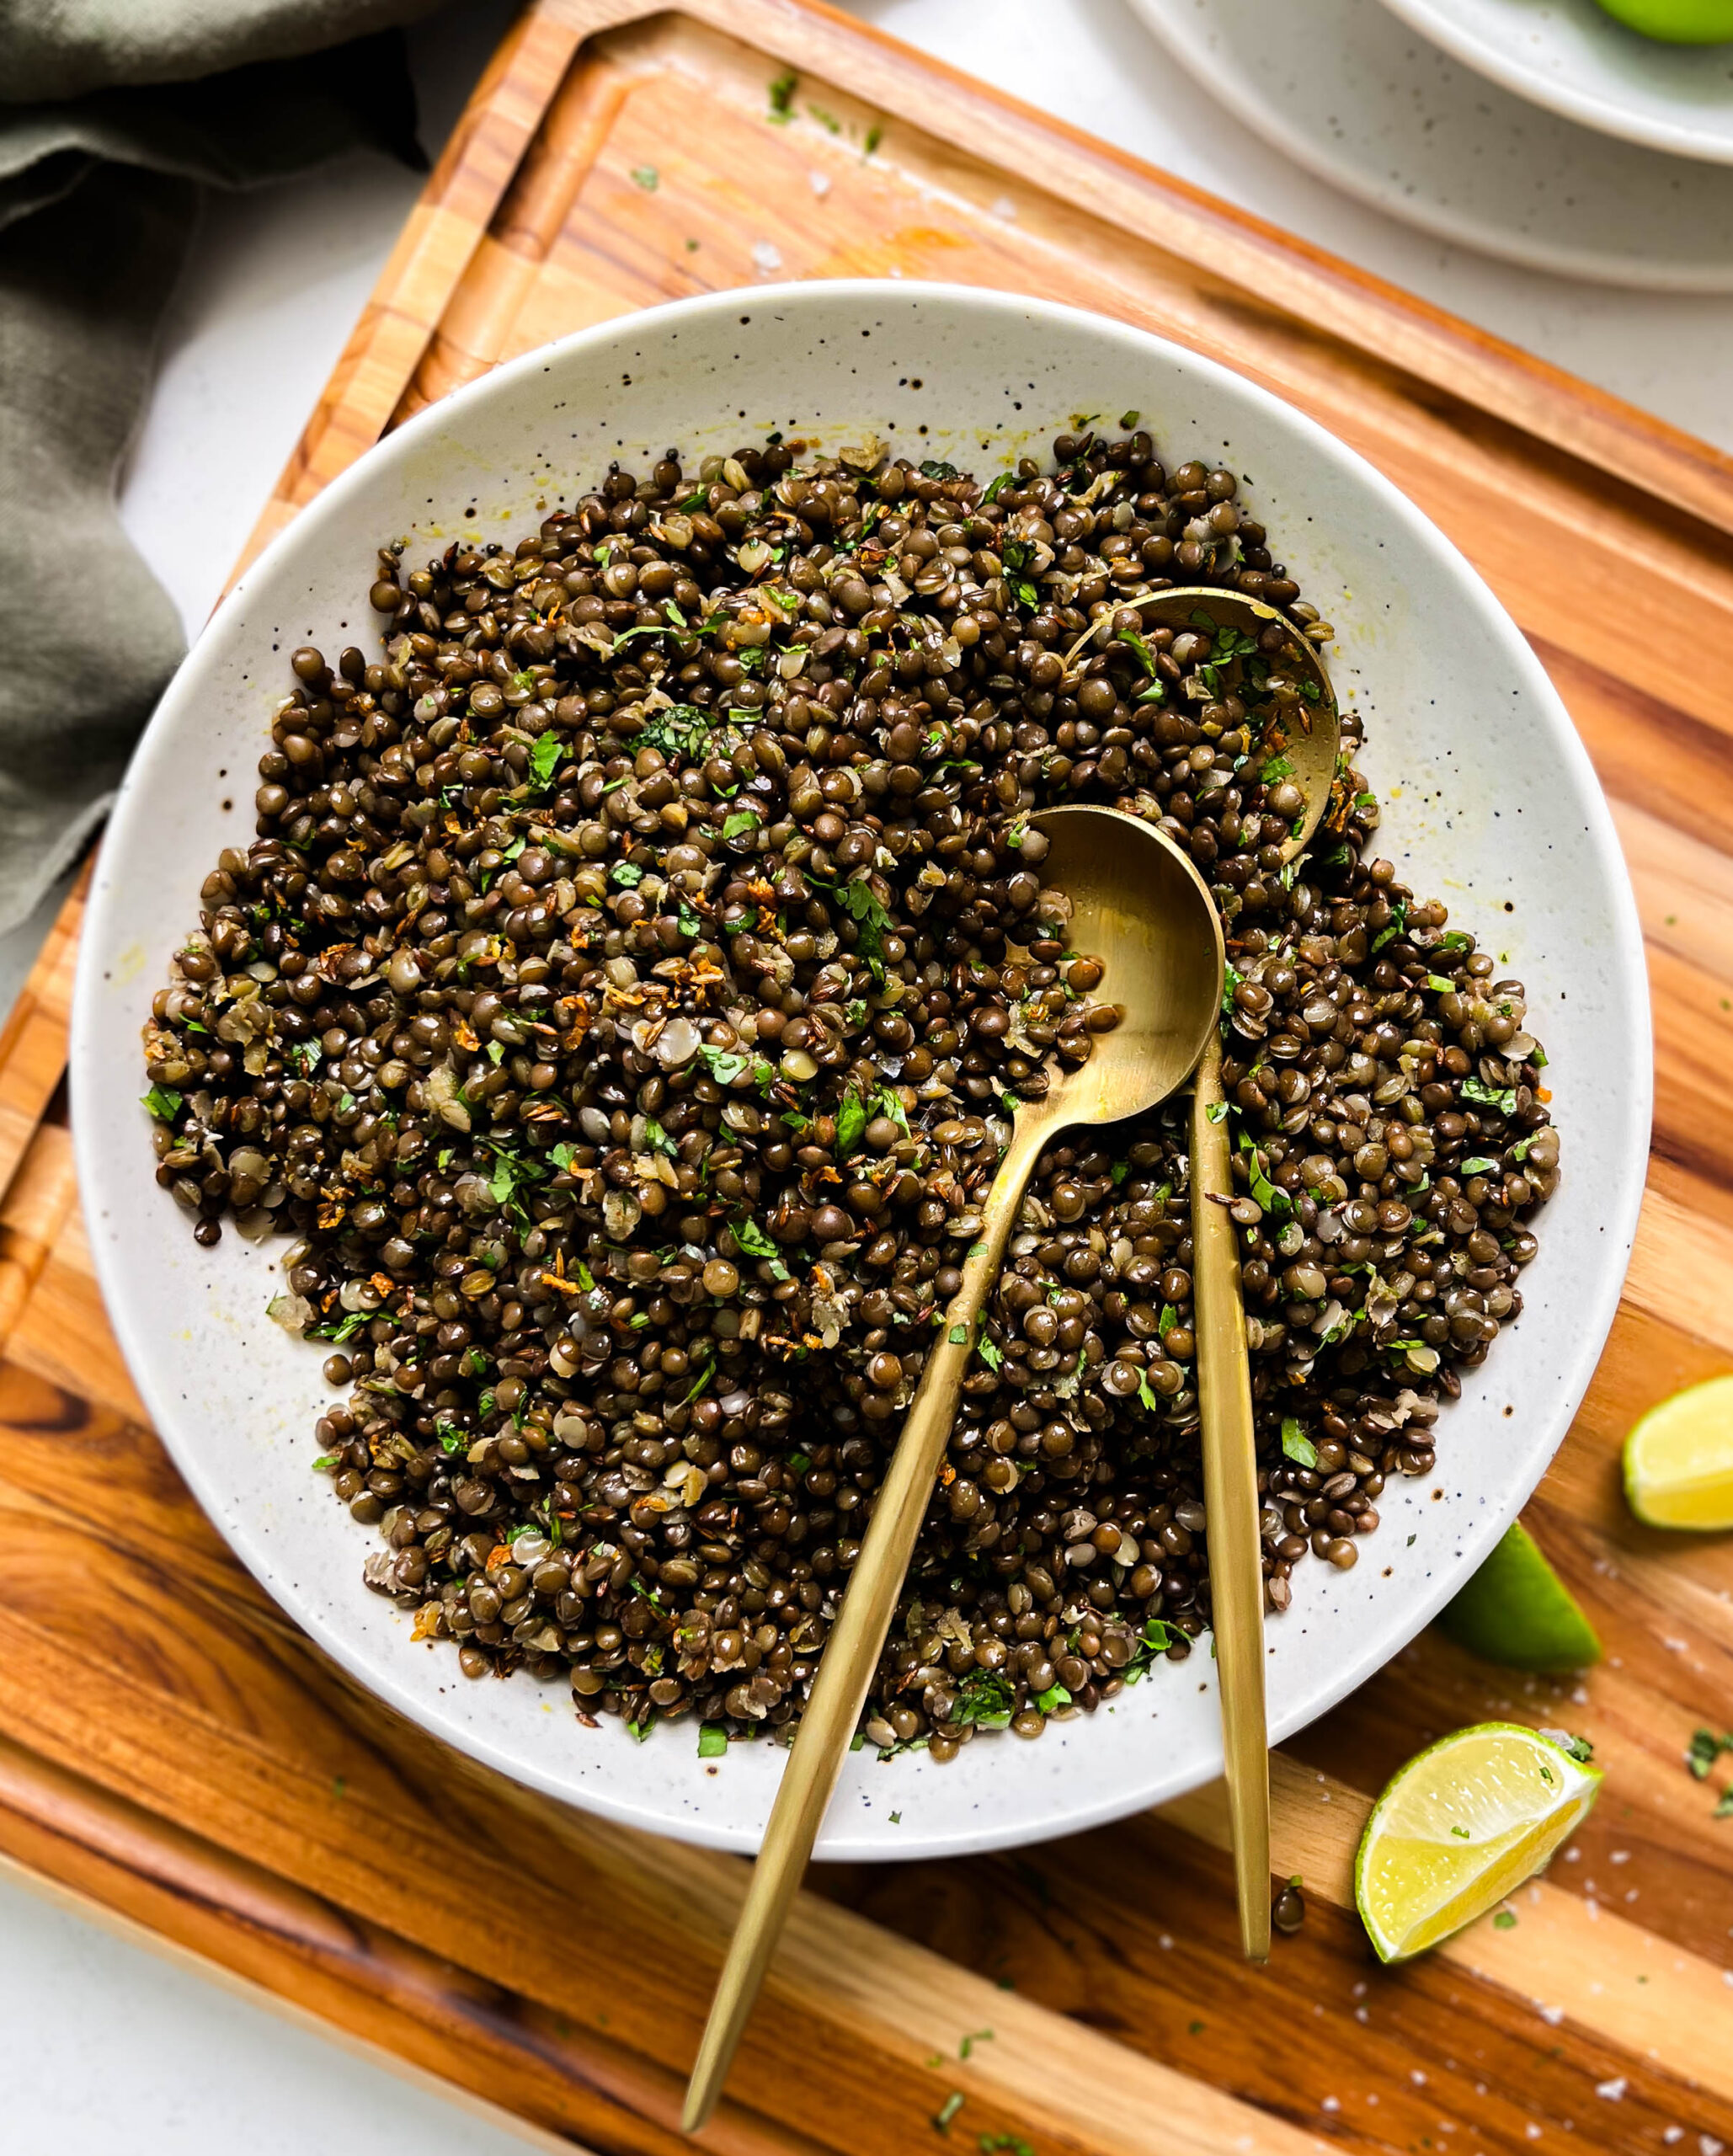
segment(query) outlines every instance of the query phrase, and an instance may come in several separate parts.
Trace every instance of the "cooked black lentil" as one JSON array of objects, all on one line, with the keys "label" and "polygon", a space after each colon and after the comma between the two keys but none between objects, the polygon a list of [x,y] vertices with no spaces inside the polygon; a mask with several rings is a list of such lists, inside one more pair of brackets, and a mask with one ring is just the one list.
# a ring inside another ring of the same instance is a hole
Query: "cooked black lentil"
[{"label": "cooked black lentil", "polygon": [[[381,1533],[365,1577],[456,1648],[463,1670],[568,1678],[580,1718],[694,1719],[705,1738],[792,1727],[1014,1110],[1089,1047],[1100,965],[1065,948],[1063,898],[1041,889],[1038,805],[1105,799],[1160,822],[1213,884],[1233,958],[1223,1022],[1261,1452],[1266,1598],[1280,1611],[1306,1551],[1350,1567],[1388,1477],[1432,1470],[1437,1411],[1522,1304],[1517,1281],[1558,1164],[1522,987],[1368,851],[1378,808],[1347,750],[1326,830],[1297,871],[1278,852],[1301,803],[1264,726],[1292,702],[1277,632],[1234,659],[1213,627],[1149,627],[1132,600],[1178,581],[1254,592],[1328,641],[1224,469],[1164,467],[1147,433],[1079,430],[990,483],[866,446],[833,459],[774,438],[687,472],[672,451],[643,479],[620,470],[508,551],[461,542],[406,574],[399,545],[381,551],[372,591],[383,650],[300,651],[259,771],[255,842],[223,851],[146,1036],[158,1170],[204,1241],[293,1229],[278,1319],[328,1346],[320,1465],[355,1518]],[[1182,1658],[1209,1616],[1193,1361],[1183,1109],[1051,1147],[1030,1189],[865,1721],[869,1740],[950,1757],[984,1725],[1037,1736],[1048,1715],[1094,1710],[1160,1655]]]}]

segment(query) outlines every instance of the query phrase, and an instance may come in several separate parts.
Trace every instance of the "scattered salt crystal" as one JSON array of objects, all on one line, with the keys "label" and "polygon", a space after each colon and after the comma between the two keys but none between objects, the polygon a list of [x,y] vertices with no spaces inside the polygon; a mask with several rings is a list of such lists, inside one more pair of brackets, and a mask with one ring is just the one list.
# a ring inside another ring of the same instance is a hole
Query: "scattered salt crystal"
[{"label": "scattered salt crystal", "polygon": [[1633,1903],[1639,1897],[1640,1890],[1634,1887],[1626,1890],[1623,1898],[1627,1903]]},{"label": "scattered salt crystal", "polygon": [[780,269],[784,262],[780,250],[769,241],[761,240],[755,243],[751,250],[752,260],[760,270],[768,272]]},{"label": "scattered salt crystal", "polygon": [[1416,2086],[1425,2085],[1427,2077],[1421,2069],[1410,2069],[1410,2081]]},{"label": "scattered salt crystal", "polygon": [[1159,1936],[1158,1942],[1159,1946],[1162,1951],[1170,1950],[1174,1943],[1171,1935],[1164,1933]]},{"label": "scattered salt crystal", "polygon": [[1369,2009],[1362,2005],[1355,2009],[1355,2019],[1362,2024],[1369,2024]]},{"label": "scattered salt crystal", "polygon": [[823,199],[831,189],[833,183],[829,176],[815,169],[808,173],[809,184],[814,195]]},{"label": "scattered salt crystal", "polygon": [[1589,1695],[1586,1687],[1579,1683],[1573,1689],[1570,1695],[1574,1704],[1586,1705],[1589,1700]]},{"label": "scattered salt crystal", "polygon": [[1536,2140],[1541,2137],[1542,2128],[1536,2123],[1530,2121],[1525,2125],[1524,2132],[1527,2137]]},{"label": "scattered salt crystal", "polygon": [[1625,1849],[1616,1849],[1609,1852],[1609,1860],[1615,1865],[1623,1865],[1629,1860],[1631,1853]]},{"label": "scattered salt crystal", "polygon": [[1699,2156],[1720,2156],[1724,2145],[1720,2140],[1707,2133],[1700,2133],[1698,2137]]},{"label": "scattered salt crystal", "polygon": [[1564,1853],[1565,1860],[1573,1863],[1581,1861],[1581,1851],[1575,1847],[1567,1847]]},{"label": "scattered salt crystal", "polygon": [[1677,1653],[1682,1653],[1687,1651],[1688,1644],[1686,1641],[1662,1636],[1662,1643],[1666,1651]]},{"label": "scattered salt crystal", "polygon": [[1598,2097],[1608,2100],[1620,2100],[1624,2096],[1628,2085],[1627,2078],[1621,2076],[1603,2082],[1596,2085],[1596,2093]]},{"label": "scattered salt crystal", "polygon": [[1351,1996],[1357,1999],[1365,1997],[1368,1988],[1365,1980],[1358,1980],[1351,1988]]},{"label": "scattered salt crystal", "polygon": [[1017,207],[1016,202],[1007,195],[1002,195],[994,200],[990,207],[993,215],[1004,220],[1015,220],[1017,215]]},{"label": "scattered salt crystal", "polygon": [[1320,2108],[1326,2112],[1338,2111],[1341,2108],[1340,2100],[1333,2095],[1327,2095],[1320,2100]]},{"label": "scattered salt crystal", "polygon": [[1540,2017],[1550,2025],[1556,2026],[1562,2023],[1565,2017],[1563,2007],[1544,2005],[1538,2008]]},{"label": "scattered salt crystal", "polygon": [[1675,2145],[1684,2137],[1684,2130],[1682,2127],[1674,2124],[1664,2130],[1661,2137],[1664,2143],[1670,2146]]}]

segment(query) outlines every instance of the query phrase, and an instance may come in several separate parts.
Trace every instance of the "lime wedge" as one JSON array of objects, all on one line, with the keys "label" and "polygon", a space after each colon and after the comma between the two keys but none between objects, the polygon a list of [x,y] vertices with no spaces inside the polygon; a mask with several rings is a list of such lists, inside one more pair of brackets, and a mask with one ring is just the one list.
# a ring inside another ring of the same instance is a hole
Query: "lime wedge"
[{"label": "lime wedge", "polygon": [[1600,1660],[1602,1646],[1584,1614],[1522,1524],[1514,1523],[1478,1572],[1439,1615],[1439,1627],[1458,1644],[1496,1664],[1538,1673],[1559,1673],[1584,1668]]},{"label": "lime wedge", "polygon": [[1455,1732],[1405,1764],[1388,1785],[1371,1814],[1359,1845],[1355,1875],[1357,1906],[1374,1948],[1384,1961],[1403,1961],[1425,1951],[1492,1908],[1540,1867],[1587,1813],[1602,1776],[1553,1741],[1520,1724],[1488,1723]]},{"label": "lime wedge", "polygon": [[1733,1528],[1733,1376],[1724,1376],[1690,1387],[1659,1403],[1639,1421],[1626,1439],[1624,1453],[1624,1484],[1630,1509],[1640,1521],[1655,1527],[1714,1530]]}]

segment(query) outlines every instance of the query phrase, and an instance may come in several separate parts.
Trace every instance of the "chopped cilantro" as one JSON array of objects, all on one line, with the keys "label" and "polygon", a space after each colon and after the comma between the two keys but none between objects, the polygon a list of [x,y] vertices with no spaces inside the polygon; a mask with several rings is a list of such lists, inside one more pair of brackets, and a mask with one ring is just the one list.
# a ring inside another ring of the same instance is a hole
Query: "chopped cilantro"
[{"label": "chopped cilantro", "polygon": [[1314,1445],[1305,1434],[1298,1418],[1290,1416],[1282,1417],[1281,1427],[1281,1446],[1285,1456],[1304,1468],[1314,1470],[1318,1465],[1318,1456]]},{"label": "chopped cilantro", "polygon": [[960,1682],[950,1717],[953,1723],[974,1724],[984,1727],[998,1728],[1008,1726],[1016,1705],[1015,1690],[1009,1681],[994,1672],[975,1668],[968,1672]]},{"label": "chopped cilantro", "polygon": [[760,1226],[749,1218],[743,1216],[731,1222],[731,1229],[736,1245],[741,1251],[752,1257],[774,1258],[778,1255],[777,1246]]},{"label": "chopped cilantro", "polygon": [[724,1756],[728,1748],[728,1740],[725,1730],[722,1724],[707,1723],[700,1726],[698,1745],[698,1758],[711,1758]]},{"label": "chopped cilantro", "polygon": [[373,1313],[360,1310],[346,1313],[339,1319],[331,1319],[307,1329],[307,1337],[326,1339],[339,1344],[346,1342],[371,1321]]},{"label": "chopped cilantro", "polygon": [[531,747],[529,760],[531,781],[538,791],[547,791],[563,753],[563,744],[557,734],[550,731],[539,735]]},{"label": "chopped cilantro", "polygon": [[875,896],[865,878],[829,888],[847,913],[858,926],[857,947],[866,958],[876,979],[882,984],[885,979],[883,959],[883,936],[893,918]]},{"label": "chopped cilantro", "polygon": [[171,1125],[184,1104],[184,1095],[178,1091],[154,1084],[141,1100],[153,1118]]},{"label": "chopped cilantro", "polygon": [[798,75],[791,68],[771,82],[766,88],[770,109],[767,117],[775,124],[787,125],[793,116],[792,99],[798,83]]},{"label": "chopped cilantro", "polygon": [[1492,1107],[1506,1118],[1514,1113],[1516,1107],[1515,1089],[1512,1088],[1493,1088],[1474,1075],[1462,1081],[1459,1091],[1462,1099],[1471,1103]]},{"label": "chopped cilantro", "polygon": [[698,1369],[690,1387],[679,1403],[682,1406],[688,1405],[702,1393],[714,1375],[716,1365],[713,1350]]},{"label": "chopped cilantro", "polygon": [[631,177],[635,184],[647,191],[655,191],[659,184],[659,173],[656,167],[646,165],[632,168]]},{"label": "chopped cilantro", "polygon": [[851,1091],[845,1097],[839,1109],[836,1122],[836,1145],[839,1158],[846,1158],[859,1145],[869,1119],[867,1104],[860,1095]]},{"label": "chopped cilantro", "polygon": [[1250,1188],[1252,1198],[1266,1213],[1274,1217],[1285,1219],[1292,1214],[1292,1201],[1287,1191],[1270,1182],[1261,1166],[1256,1147],[1250,1134],[1241,1133],[1239,1150],[1248,1156]]}]

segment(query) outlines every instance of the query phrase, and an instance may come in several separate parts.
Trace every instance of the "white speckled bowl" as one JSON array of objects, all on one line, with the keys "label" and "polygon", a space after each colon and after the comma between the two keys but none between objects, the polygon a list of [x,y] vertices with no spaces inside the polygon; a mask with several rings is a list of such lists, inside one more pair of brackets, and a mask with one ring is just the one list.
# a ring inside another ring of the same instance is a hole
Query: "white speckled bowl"
[{"label": "white speckled bowl", "polygon": [[[903,448],[993,471],[1079,414],[1138,409],[1168,459],[1228,457],[1308,594],[1339,627],[1336,680],[1369,717],[1368,766],[1389,804],[1383,841],[1407,877],[1448,901],[1528,984],[1534,1024],[1550,1049],[1566,1171],[1524,1283],[1525,1315],[1442,1422],[1437,1474],[1385,1491],[1383,1526],[1352,1573],[1304,1566],[1291,1613],[1269,1627],[1271,1719],[1278,1738],[1310,1721],[1398,1651],[1474,1569],[1528,1495],[1570,1422],[1613,1316],[1640,1197],[1649,1120],[1649,1027],[1636,917],[1605,804],[1569,720],[1522,638],[1463,558],[1389,483],[1304,417],[1216,365],[1120,323],[1034,301],[952,286],[845,281],[759,289],[683,302],[595,328],[512,363],[410,421],[330,486],[258,562],[221,608],[164,697],[131,767],[99,857],[77,985],[72,1070],[79,1172],[98,1267],[118,1336],[151,1414],[199,1498],[235,1550],[291,1615],[365,1686],[456,1747],[557,1797],[676,1836],[738,1849],[755,1846],[783,1755],[764,1745],[701,1764],[691,1726],[665,1727],[640,1747],[619,1726],[582,1729],[562,1687],[464,1680],[451,1648],[411,1642],[409,1620],[361,1584],[374,1534],[348,1520],[311,1465],[324,1388],[318,1355],[266,1319],[281,1246],[198,1248],[173,1201],[153,1183],[138,1035],[168,956],[196,915],[200,878],[223,846],[248,842],[253,772],[293,646],[371,637],[366,596],[375,545],[407,533],[413,560],[458,531],[512,536],[617,456],[637,464],[672,442],[702,452],[777,425],[836,445],[875,428]],[[820,1849],[830,1858],[895,1858],[1017,1844],[1085,1827],[1191,1789],[1219,1771],[1213,1663],[1202,1652],[1035,1742],[984,1738],[944,1768],[920,1755],[851,1758]]]}]

